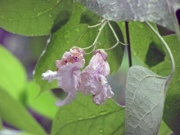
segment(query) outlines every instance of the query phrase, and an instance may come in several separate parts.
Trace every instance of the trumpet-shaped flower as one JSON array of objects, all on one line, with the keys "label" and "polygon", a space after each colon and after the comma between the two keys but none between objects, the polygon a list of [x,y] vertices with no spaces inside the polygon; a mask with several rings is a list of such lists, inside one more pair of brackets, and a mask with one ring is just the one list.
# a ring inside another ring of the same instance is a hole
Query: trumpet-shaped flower
[{"label": "trumpet-shaped flower", "polygon": [[57,60],[55,64],[56,64],[57,71],[55,71],[47,70],[44,74],[43,72],[42,76],[44,80],[48,80],[50,82],[57,78],[58,82],[58,86],[62,88],[64,91],[68,93],[68,96],[62,101],[57,103],[57,105],[63,105],[69,103],[76,97],[77,87],[79,86],[80,80],[79,78],[80,74],[80,68],[82,68],[84,66],[85,62],[84,55],[84,51],[80,48],[71,48],[69,52],[65,52],[61,60]]},{"label": "trumpet-shaped flower", "polygon": [[111,98],[114,94],[111,89],[110,85],[108,84],[107,77],[110,71],[110,68],[108,62],[106,61],[107,59],[107,53],[102,50],[96,50],[94,53],[94,55],[90,61],[89,65],[83,70],[80,76],[81,76],[81,82],[79,86],[79,90],[85,94],[92,94],[94,103],[99,104],[97,105],[101,104],[105,103],[105,102],[107,98]]},{"label": "trumpet-shaped flower", "polygon": [[100,49],[98,50],[96,50],[94,51],[94,55],[91,59],[89,63],[89,64],[84,71],[87,71],[92,73],[101,74],[106,77],[108,76],[110,72],[110,68],[108,63],[107,60],[108,55],[107,54],[104,50]]}]

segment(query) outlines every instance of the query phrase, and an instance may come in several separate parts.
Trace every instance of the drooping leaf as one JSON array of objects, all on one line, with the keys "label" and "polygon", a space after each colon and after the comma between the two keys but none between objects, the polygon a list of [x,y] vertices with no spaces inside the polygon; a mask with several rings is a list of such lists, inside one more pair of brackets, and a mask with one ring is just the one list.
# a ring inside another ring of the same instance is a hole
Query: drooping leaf
[{"label": "drooping leaf", "polygon": [[20,103],[7,93],[4,89],[0,88],[0,116],[2,119],[15,127],[20,128],[18,129],[24,130],[31,133],[38,135],[44,135],[46,134],[44,130],[42,128],[35,120],[26,110]]},{"label": "drooping leaf", "polygon": [[0,77],[0,87],[1,87],[7,90],[9,94],[13,96],[14,98],[19,99],[21,94],[22,94],[24,86],[25,86],[26,82],[26,73],[24,67],[22,65],[15,56],[14,56],[7,50],[1,45],[0,46]]},{"label": "drooping leaf", "polygon": [[141,135],[139,134],[146,135],[154,135],[158,134],[160,124],[162,119],[163,113],[167,83],[167,78],[162,77],[158,75],[146,68],[139,66],[134,66],[129,69],[127,77],[126,91],[126,95],[125,118],[125,133],[128,134]]},{"label": "drooping leaf", "polygon": [[121,0],[115,0],[111,1],[107,0],[78,0],[95,13],[96,13],[106,19],[116,21],[142,21],[140,22],[146,21],[150,21],[171,29],[171,30],[175,30],[176,29],[174,25],[174,16],[175,12],[179,7],[180,9],[180,1],[178,0],[170,0],[172,1],[164,0],[156,0],[158,1],[150,0],[131,0],[127,1]]},{"label": "drooping leaf", "polygon": [[46,117],[53,119],[58,109],[57,105],[56,107],[55,104],[55,103],[57,100],[54,95],[53,95],[51,91],[47,91],[43,92],[44,93],[38,96],[37,95],[39,94],[40,88],[38,85],[33,82],[29,82],[26,89],[27,93],[27,105],[33,109],[35,111],[40,114],[41,114]]},{"label": "drooping leaf", "polygon": [[[57,82],[48,83],[47,81],[42,80],[42,73],[49,69],[51,70],[55,70],[55,63],[54,65],[55,60],[61,59],[62,56],[65,51],[69,51],[70,48],[74,46],[85,47],[89,46],[93,43],[98,32],[98,28],[93,29],[89,29],[87,24],[81,24],[80,22],[81,14],[83,10],[80,10],[76,7],[74,8],[79,11],[75,12],[74,10],[74,14],[71,17],[70,21],[64,26],[55,33],[52,35],[50,43],[47,46],[46,50],[43,54],[38,63],[35,70],[35,79],[36,83],[40,85],[42,91],[52,88],[56,86],[57,86]],[[111,69],[111,73],[116,72],[119,67],[122,61],[124,47],[119,45],[114,49],[110,51],[106,52],[108,53],[108,60],[110,64]],[[116,41],[113,34],[108,26],[106,26],[102,32],[100,37],[98,41],[101,44],[96,48],[105,48],[105,49],[109,48],[114,45]],[[119,35],[122,35],[120,30],[117,25],[118,24],[112,23],[113,27],[117,29],[115,30]],[[85,57],[90,59],[91,56],[92,58],[92,55],[88,55],[90,56],[85,56]],[[75,19],[80,21],[74,21],[74,17]],[[121,36],[121,40],[122,42],[123,37]]]},{"label": "drooping leaf", "polygon": [[[130,23],[130,33],[131,45],[132,51],[136,57],[146,64],[147,67],[151,67],[148,65],[153,61],[157,61],[157,55],[156,57],[152,57],[151,61],[147,62],[148,56],[147,54],[149,53],[154,56],[154,52],[157,52],[157,50],[163,55],[165,54],[164,60],[159,62],[150,68],[152,71],[162,76],[166,76],[170,73],[171,67],[171,62],[168,54],[166,50],[162,48],[162,45],[158,40],[148,28],[146,25],[138,23]],[[179,70],[180,63],[179,58],[180,60],[179,51],[178,40],[176,35],[171,35],[169,36],[165,36],[164,38],[171,50],[175,60],[176,68],[175,73],[169,86],[167,92],[166,100],[164,109],[164,113],[163,118],[166,124],[170,127],[172,131],[176,133],[177,135],[180,134],[179,124],[180,122],[179,118],[180,116],[180,109],[176,106],[179,106],[180,102],[179,98],[180,96],[180,83],[179,79],[180,69]],[[152,42],[155,44],[153,45],[155,49],[150,48]]]},{"label": "drooping leaf", "polygon": [[172,132],[169,128],[165,123],[166,122],[162,121],[160,127],[158,134],[159,135],[168,135],[172,134]]},{"label": "drooping leaf", "polygon": [[55,135],[66,134],[81,135],[85,134],[100,135],[116,135],[120,134],[119,135],[123,134],[124,130],[124,108],[119,106],[111,100],[107,100],[107,102],[103,105],[98,106],[93,103],[92,101],[92,97],[85,96],[83,95],[79,95],[77,99],[70,104],[65,106],[60,107],[53,122],[52,133],[50,134]]},{"label": "drooping leaf", "polygon": [[0,6],[0,27],[1,27],[11,32],[19,34],[31,36],[35,36],[49,34],[51,31],[60,27],[67,22],[71,14],[72,10],[73,1],[71,0],[53,0],[49,1],[39,0],[30,0],[32,1],[26,0],[15,1],[13,0],[2,0]]}]

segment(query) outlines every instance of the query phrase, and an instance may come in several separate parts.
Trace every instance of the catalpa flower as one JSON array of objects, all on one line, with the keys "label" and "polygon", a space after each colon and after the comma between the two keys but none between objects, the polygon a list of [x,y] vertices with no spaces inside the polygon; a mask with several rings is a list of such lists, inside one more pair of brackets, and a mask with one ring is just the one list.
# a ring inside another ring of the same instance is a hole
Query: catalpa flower
[{"label": "catalpa flower", "polygon": [[108,84],[107,77],[109,75],[110,69],[108,62],[106,61],[107,59],[107,53],[103,50],[96,50],[94,53],[94,55],[90,61],[89,65],[83,70],[80,76],[81,76],[81,82],[79,86],[79,90],[85,94],[92,94],[94,103],[99,104],[97,105],[101,104],[105,103],[105,102],[107,98],[111,98],[114,94],[111,89],[110,85]]},{"label": "catalpa flower", "polygon": [[64,91],[68,93],[67,97],[62,101],[57,102],[57,105],[60,106],[70,103],[76,96],[76,95],[80,81],[80,69],[84,66],[85,62],[84,55],[85,54],[83,49],[75,47],[71,49],[70,50],[69,52],[65,52],[61,60],[57,60],[55,64],[56,64],[57,71],[53,71],[49,70],[42,74],[42,76],[44,80],[48,80],[50,82],[56,79],[58,80],[58,86],[62,88]]}]

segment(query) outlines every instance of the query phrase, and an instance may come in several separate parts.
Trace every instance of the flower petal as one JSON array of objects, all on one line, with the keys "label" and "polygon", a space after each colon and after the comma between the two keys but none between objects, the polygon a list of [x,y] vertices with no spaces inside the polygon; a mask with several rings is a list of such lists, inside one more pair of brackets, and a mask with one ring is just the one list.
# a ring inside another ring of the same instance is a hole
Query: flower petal
[{"label": "flower petal", "polygon": [[77,87],[79,86],[80,82],[80,69],[84,66],[85,62],[84,55],[85,53],[83,49],[76,47],[72,47],[69,52],[65,52],[63,55],[61,60],[56,60],[55,64],[57,69],[56,68],[57,72],[54,72],[49,70],[46,72],[42,74],[43,79],[45,79],[49,81],[49,82],[55,79],[59,80],[58,81],[58,86],[62,88],[64,91],[68,93],[68,96],[62,101],[57,102],[58,107],[59,106],[67,104],[71,102],[76,96],[77,90],[78,90]]},{"label": "flower petal", "polygon": [[93,101],[97,104],[101,104],[105,103],[105,102],[107,98],[111,98],[114,94],[112,91],[111,87],[110,86],[108,83],[107,78],[102,75],[98,74],[94,75],[96,74],[92,75],[93,74],[86,72],[84,72],[80,75],[82,75],[81,78],[82,79],[80,84],[79,87],[79,91],[83,92],[85,94],[92,94],[93,96]]},{"label": "flower petal", "polygon": [[100,85],[99,88],[99,93],[97,93],[93,96],[93,100],[96,104],[100,105],[98,104],[104,104],[107,98],[111,98],[114,94],[111,89],[110,85],[108,84],[107,80],[104,76],[100,75],[98,79],[100,83],[98,84]]},{"label": "flower petal", "polygon": [[76,97],[76,93],[68,93],[67,97],[63,100],[59,101],[56,102],[56,106],[61,106],[71,103]]},{"label": "flower petal", "polygon": [[79,84],[79,79],[80,71],[77,67],[76,69],[72,63],[69,64],[64,66],[63,66],[58,70],[57,74],[58,86],[62,88],[65,92],[71,92],[76,91]]},{"label": "flower petal", "polygon": [[46,72],[42,74],[43,81],[44,80],[48,80],[48,82],[50,82],[54,80],[55,79],[57,79],[57,72],[55,71],[56,72],[49,70],[46,71]]},{"label": "flower petal", "polygon": [[107,76],[109,75],[110,69],[108,62],[106,61],[107,59],[107,53],[102,50],[96,50],[94,54],[94,55],[90,61],[89,65],[84,69],[80,75],[81,79],[78,89],[85,94],[92,94],[94,103],[99,104],[97,105],[101,104],[105,103],[105,102],[107,98],[111,98],[114,94],[111,89],[110,85],[108,83]]},{"label": "flower petal", "polygon": [[91,59],[89,63],[89,64],[85,70],[86,72],[86,70],[93,73],[100,74],[104,75],[106,77],[108,76],[110,72],[110,68],[108,62],[106,61],[107,59],[107,53],[105,52],[101,49],[100,50],[96,50],[93,57]]}]

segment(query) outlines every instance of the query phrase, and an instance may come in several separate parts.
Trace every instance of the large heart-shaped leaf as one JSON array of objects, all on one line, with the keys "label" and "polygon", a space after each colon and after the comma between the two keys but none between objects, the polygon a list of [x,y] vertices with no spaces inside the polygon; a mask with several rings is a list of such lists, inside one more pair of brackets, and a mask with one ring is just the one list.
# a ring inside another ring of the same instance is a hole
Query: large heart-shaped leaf
[{"label": "large heart-shaped leaf", "polygon": [[60,107],[53,122],[52,133],[50,134],[54,135],[67,134],[72,135],[70,134],[77,135],[83,135],[87,134],[92,135],[120,135],[124,133],[124,108],[118,105],[110,99],[106,101],[107,102],[103,105],[98,106],[93,103],[92,101],[92,97],[88,96],[80,95],[78,95],[78,98],[70,104],[65,106]]},{"label": "large heart-shaped leaf", "polygon": [[164,106],[166,89],[168,81],[168,78],[165,78],[158,75],[154,73],[148,69],[140,66],[134,66],[129,69],[127,77],[126,92],[125,121],[125,134],[141,135],[154,135],[158,134],[159,128],[163,114],[163,110]]},{"label": "large heart-shaped leaf", "polygon": [[[147,68],[148,67],[154,72],[162,76],[166,76],[170,73],[171,67],[171,62],[169,58],[169,56],[166,50],[162,48],[162,45],[145,24],[135,23],[130,23],[130,37],[131,41],[132,53],[139,59],[146,64]],[[177,107],[180,103],[179,96],[180,98],[180,90],[179,86],[180,82],[179,80],[180,68],[179,70],[180,63],[178,40],[176,35],[171,35],[163,37],[169,46],[171,50],[175,60],[176,66],[175,74],[174,75],[168,89],[166,99],[163,118],[166,124],[170,127],[172,131],[176,133],[177,135],[180,134],[180,130],[179,126],[180,120],[179,121],[180,113],[180,109]]]},{"label": "large heart-shaped leaf", "polygon": [[146,21],[150,21],[171,29],[171,30],[175,30],[174,21],[174,16],[175,12],[179,7],[180,9],[180,1],[178,0],[170,0],[172,1],[166,0],[119,0],[115,0],[111,1],[107,0],[77,0],[81,2],[85,5],[85,6],[94,12],[106,19],[116,21],[142,21],[140,22]]},{"label": "large heart-shaped leaf", "polygon": [[71,14],[72,10],[73,1],[71,0],[52,0],[48,1],[40,0],[20,0],[16,1],[12,0],[1,0],[0,9],[0,27],[2,27],[7,30],[14,33],[31,36],[35,36],[49,34],[51,31],[60,27],[67,22]]},{"label": "large heart-shaped leaf", "polygon": [[[49,83],[46,81],[42,80],[42,73],[49,69],[54,70],[55,70],[55,63],[54,65],[55,60],[61,59],[62,56],[65,51],[69,51],[69,49],[73,46],[85,47],[89,46],[93,43],[98,32],[98,28],[90,29],[89,29],[87,24],[83,23],[84,24],[79,23],[84,19],[81,16],[83,9],[78,9],[79,5],[75,5],[75,11],[73,11],[73,15],[71,17],[70,21],[64,26],[56,32],[52,34],[51,40],[42,56],[39,61],[36,67],[35,72],[35,81],[41,86],[41,90],[45,90],[58,86],[56,85],[57,83],[55,82]],[[106,52],[108,53],[108,62],[110,63],[111,73],[116,72],[119,67],[122,61],[124,49],[124,47],[119,45],[114,49],[110,51]],[[109,48],[114,45],[116,41],[113,34],[111,30],[107,25],[102,32],[100,37],[98,41],[101,45],[98,46],[98,48],[105,48],[105,49]],[[120,35],[122,35],[121,32],[116,23],[112,23],[112,24],[116,29],[115,31]],[[123,40],[123,36],[119,36],[121,42]],[[90,56],[85,56],[85,57],[90,59],[91,56],[92,58],[92,55],[88,55]]]},{"label": "large heart-shaped leaf", "polygon": [[28,132],[32,133],[36,135],[44,135],[46,134],[44,130],[42,128],[35,120],[27,111],[20,103],[7,93],[4,89],[0,88],[0,116],[3,120],[16,127],[22,130],[24,130]]}]

